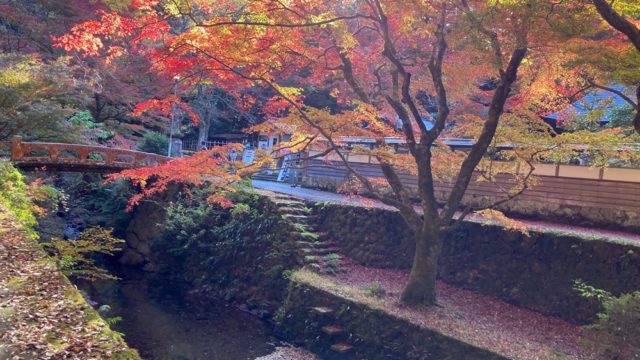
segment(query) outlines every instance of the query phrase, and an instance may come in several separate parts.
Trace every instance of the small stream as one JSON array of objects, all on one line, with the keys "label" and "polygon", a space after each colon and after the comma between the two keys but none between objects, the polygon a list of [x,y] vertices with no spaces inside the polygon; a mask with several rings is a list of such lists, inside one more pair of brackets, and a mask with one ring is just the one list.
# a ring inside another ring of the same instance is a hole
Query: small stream
[{"label": "small stream", "polygon": [[[259,357],[278,359],[318,359],[315,355],[281,342],[273,336],[272,326],[254,315],[221,301],[195,301],[182,289],[178,289],[163,281],[156,278],[141,270],[119,265],[107,259],[104,263],[112,274],[118,276],[121,280],[113,281],[102,280],[93,282],[73,280],[90,304],[98,309],[104,319],[119,317],[122,319],[109,326],[114,330],[123,333],[128,346],[136,349],[144,360],[253,360]],[[57,236],[74,239],[85,226],[84,221],[64,217],[69,212],[65,201],[59,205],[58,217],[64,218],[64,233]],[[59,223],[50,226],[56,227]]]},{"label": "small stream", "polygon": [[89,298],[96,306],[109,305],[110,310],[101,312],[104,318],[119,316],[123,318],[111,327],[125,334],[125,339],[130,346],[137,349],[144,359],[153,360],[180,360],[184,359],[231,360],[253,359],[272,353],[279,342],[272,336],[270,326],[259,318],[221,302],[211,302],[204,305],[197,305],[184,299],[178,291],[167,290],[167,286],[155,286],[142,271],[120,269],[115,273],[122,279],[118,281],[100,281],[92,283],[81,283],[77,286],[87,294]]}]

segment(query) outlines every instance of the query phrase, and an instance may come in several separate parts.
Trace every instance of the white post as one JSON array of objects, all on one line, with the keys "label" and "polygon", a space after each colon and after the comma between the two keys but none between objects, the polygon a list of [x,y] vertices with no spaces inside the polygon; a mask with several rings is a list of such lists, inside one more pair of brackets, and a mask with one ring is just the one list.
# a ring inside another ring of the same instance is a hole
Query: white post
[{"label": "white post", "polygon": [[[176,111],[175,106],[172,110],[170,125],[169,133],[169,137],[168,152],[167,156],[170,157],[172,156],[172,148],[174,123],[176,116]],[[174,85],[173,92],[174,96],[177,96],[177,89],[180,78],[179,76],[175,76],[174,79]]]}]

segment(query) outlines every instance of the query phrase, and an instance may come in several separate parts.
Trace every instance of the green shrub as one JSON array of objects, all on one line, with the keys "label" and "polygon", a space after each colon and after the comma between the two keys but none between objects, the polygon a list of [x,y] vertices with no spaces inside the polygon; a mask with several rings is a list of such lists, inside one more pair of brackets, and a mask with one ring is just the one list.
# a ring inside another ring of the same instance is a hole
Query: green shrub
[{"label": "green shrub", "polygon": [[230,210],[231,214],[233,217],[237,217],[243,215],[249,214],[251,209],[249,205],[242,203],[238,203],[240,204],[234,204],[234,207]]},{"label": "green shrub", "polygon": [[594,353],[604,358],[611,359],[640,359],[640,290],[627,294],[623,294],[617,297],[603,290],[595,288],[577,279],[575,287],[585,298],[595,298],[601,302],[604,310],[597,315],[598,319],[586,328],[587,332],[586,346]]},{"label": "green shrub", "polygon": [[[307,232],[307,226],[303,224],[297,223],[292,223],[291,225],[293,226],[295,230],[302,233]],[[280,218],[283,219],[283,217]]]},{"label": "green shrub", "polygon": [[340,255],[335,253],[331,253],[325,256],[327,270],[334,274],[337,270],[341,263],[342,259]]},{"label": "green shrub", "polygon": [[284,297],[288,283],[286,270],[297,267],[294,249],[290,243],[288,225],[279,221],[277,210],[266,200],[244,192],[235,192],[229,196],[235,207],[228,210],[206,202],[207,193],[197,190],[168,206],[162,238],[151,243],[153,261],[160,269],[158,276],[164,281],[169,280],[173,284],[180,284],[199,293],[245,304],[263,314],[274,313],[279,303]]},{"label": "green shrub", "polygon": [[32,237],[38,237],[33,228],[37,223],[34,211],[38,211],[39,208],[33,203],[33,188],[26,184],[24,180],[24,176],[14,167],[9,162],[0,162],[0,204],[10,212],[22,225]]},{"label": "green shrub", "polygon": [[165,135],[155,132],[146,132],[142,141],[138,146],[138,150],[145,152],[158,154],[161,155],[167,155],[169,140]]},{"label": "green shrub", "polygon": [[116,253],[122,250],[122,245],[125,241],[112,236],[112,229],[106,229],[99,227],[92,227],[82,232],[77,239],[67,240],[57,238],[53,238],[50,242],[42,243],[45,249],[55,258],[59,268],[66,275],[92,281],[102,279],[115,280],[118,278],[110,274],[107,270],[96,265],[93,255],[100,254],[112,256]]},{"label": "green shrub", "polygon": [[382,284],[378,282],[375,282],[363,288],[363,290],[368,296],[372,296],[381,298],[385,296],[386,295],[386,291],[382,285]]},{"label": "green shrub", "polygon": [[305,239],[310,241],[315,242],[319,240],[320,236],[317,234],[305,231],[301,233],[300,232],[300,236]]},{"label": "green shrub", "polygon": [[76,126],[87,129],[92,129],[98,126],[94,121],[94,119],[90,111],[82,110],[84,111],[77,111],[74,115],[69,118],[69,122]]}]

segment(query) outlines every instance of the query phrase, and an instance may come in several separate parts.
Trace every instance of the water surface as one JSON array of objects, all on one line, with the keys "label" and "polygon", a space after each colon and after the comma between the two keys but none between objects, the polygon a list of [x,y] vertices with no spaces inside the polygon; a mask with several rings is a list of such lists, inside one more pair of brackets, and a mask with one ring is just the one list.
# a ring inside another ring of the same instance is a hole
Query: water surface
[{"label": "water surface", "polygon": [[155,285],[146,278],[144,273],[138,272],[126,271],[117,273],[122,279],[118,281],[102,281],[91,284],[78,284],[89,295],[90,299],[101,305],[106,304],[111,307],[105,318],[116,316],[123,317],[111,328],[125,334],[125,339],[130,346],[137,349],[144,359],[153,360],[203,359],[210,360],[236,360],[253,359],[273,352],[278,341],[271,335],[271,329],[268,324],[257,317],[221,302],[214,301],[198,305],[186,300],[176,291],[171,291],[171,287]]}]

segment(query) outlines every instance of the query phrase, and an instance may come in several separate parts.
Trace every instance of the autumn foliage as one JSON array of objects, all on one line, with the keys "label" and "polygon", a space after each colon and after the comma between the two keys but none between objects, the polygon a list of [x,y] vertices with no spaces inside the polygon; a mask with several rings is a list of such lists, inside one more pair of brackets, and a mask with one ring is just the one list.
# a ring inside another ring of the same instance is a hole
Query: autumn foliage
[{"label": "autumn foliage", "polygon": [[[109,181],[125,178],[130,180],[135,187],[140,191],[130,199],[128,209],[129,211],[142,200],[166,191],[171,184],[189,184],[195,186],[210,186],[214,191],[208,200],[225,208],[233,205],[224,195],[229,192],[236,191],[233,185],[239,182],[249,174],[254,173],[263,166],[271,164],[272,158],[266,154],[259,152],[256,156],[255,161],[250,164],[243,164],[238,154],[242,154],[242,146],[237,144],[218,146],[208,150],[198,152],[192,156],[184,158],[179,158],[157,166],[128,170],[110,176]],[[231,152],[238,156],[238,160],[232,159]]]},{"label": "autumn foliage", "polygon": [[[498,173],[512,173],[515,187],[505,190],[506,201],[533,185],[531,175],[537,162],[566,161],[578,155],[588,157],[598,165],[605,165],[611,155],[630,151],[624,144],[636,140],[628,131],[615,129],[558,135],[541,117],[556,112],[607,80],[637,85],[631,65],[639,60],[625,37],[612,32],[590,2],[537,0],[442,0],[408,1],[382,0],[343,1],[201,0],[134,0],[124,11],[98,11],[95,19],[75,25],[68,34],[55,38],[57,47],[108,63],[128,53],[148,59],[151,71],[165,79],[179,78],[181,87],[195,88],[205,80],[250,106],[254,100],[242,90],[254,87],[273,95],[263,112],[270,120],[251,130],[276,131],[287,129],[295,134],[290,141],[280,144],[280,150],[296,151],[316,150],[342,164],[368,194],[398,209],[416,237],[416,257],[403,302],[435,304],[435,276],[443,238],[467,215],[480,209],[465,207],[462,200],[470,181],[493,181]],[[133,201],[163,190],[172,182],[209,183],[224,191],[255,167],[237,168],[226,160],[227,149],[219,148],[155,168],[133,170],[115,176],[132,178],[143,190]],[[343,153],[349,137],[372,138],[376,147],[354,147],[353,152],[372,156],[380,165],[385,178],[369,179],[351,167]],[[139,103],[134,114],[153,112],[166,116],[177,107],[184,109],[196,123],[198,118],[179,97],[161,96]],[[315,108],[305,103],[305,90],[326,89],[338,105],[331,108]],[[453,190],[443,204],[435,201],[434,182],[451,181]],[[468,152],[454,152],[443,140],[452,137],[471,139],[473,145]],[[418,190],[405,187],[399,175],[406,172],[418,175]],[[623,15],[638,16],[633,1],[616,5]],[[407,152],[398,152],[386,139],[397,138]],[[610,50],[605,54],[587,50],[602,46]],[[419,200],[424,216],[415,211],[414,198]],[[495,157],[498,147],[509,145]],[[637,161],[631,154],[624,161]]]}]

